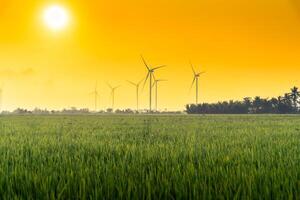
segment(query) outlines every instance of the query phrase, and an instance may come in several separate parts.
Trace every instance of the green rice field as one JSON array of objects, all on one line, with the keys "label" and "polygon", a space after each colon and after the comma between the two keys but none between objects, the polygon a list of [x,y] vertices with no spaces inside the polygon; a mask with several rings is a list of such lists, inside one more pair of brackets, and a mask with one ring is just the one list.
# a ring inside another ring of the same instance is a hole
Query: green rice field
[{"label": "green rice field", "polygon": [[138,115],[108,115],[104,116],[0,116],[0,199],[206,199],[300,199],[300,116],[294,115],[217,115],[199,116],[177,115],[172,116]]}]

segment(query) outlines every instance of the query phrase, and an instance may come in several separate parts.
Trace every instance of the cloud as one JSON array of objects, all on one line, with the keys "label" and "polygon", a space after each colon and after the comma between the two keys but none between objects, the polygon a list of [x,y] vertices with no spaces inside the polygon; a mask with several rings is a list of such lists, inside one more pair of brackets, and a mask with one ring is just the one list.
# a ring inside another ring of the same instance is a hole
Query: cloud
[{"label": "cloud", "polygon": [[32,68],[27,68],[20,70],[14,70],[10,69],[6,68],[8,69],[0,69],[0,78],[16,78],[32,76],[35,72]]}]

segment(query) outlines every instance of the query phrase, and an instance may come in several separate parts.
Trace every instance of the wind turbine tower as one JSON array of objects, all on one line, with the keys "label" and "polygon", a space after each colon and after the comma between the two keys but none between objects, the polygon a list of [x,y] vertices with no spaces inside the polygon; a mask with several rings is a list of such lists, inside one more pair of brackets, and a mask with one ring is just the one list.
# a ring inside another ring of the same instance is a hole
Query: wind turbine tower
[{"label": "wind turbine tower", "polygon": [[98,83],[96,82],[94,91],[91,93],[93,94],[95,99],[94,100],[94,107],[96,113],[98,108],[97,106],[99,105],[97,105],[98,103],[99,92],[98,91]]},{"label": "wind turbine tower", "polygon": [[139,81],[141,82],[136,83],[129,81],[127,82],[129,83],[135,87],[136,89],[136,110],[139,111],[139,89],[140,85],[143,80]]},{"label": "wind turbine tower", "polygon": [[153,87],[155,87],[155,109],[157,112],[158,108],[158,83],[161,82],[167,81],[168,80],[159,79],[155,79],[154,82]]},{"label": "wind turbine tower", "polygon": [[115,93],[116,89],[117,89],[121,86],[112,87],[109,83],[108,85],[111,90],[112,105],[112,109],[114,109],[115,99]]}]

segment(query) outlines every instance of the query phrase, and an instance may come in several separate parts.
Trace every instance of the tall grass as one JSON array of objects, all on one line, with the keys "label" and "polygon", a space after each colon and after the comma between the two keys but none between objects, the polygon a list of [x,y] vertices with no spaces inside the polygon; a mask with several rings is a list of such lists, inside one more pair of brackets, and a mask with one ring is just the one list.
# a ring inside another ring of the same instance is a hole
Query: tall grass
[{"label": "tall grass", "polygon": [[13,116],[0,118],[0,199],[157,199],[290,199],[300,199],[300,116],[239,116],[234,116]]}]

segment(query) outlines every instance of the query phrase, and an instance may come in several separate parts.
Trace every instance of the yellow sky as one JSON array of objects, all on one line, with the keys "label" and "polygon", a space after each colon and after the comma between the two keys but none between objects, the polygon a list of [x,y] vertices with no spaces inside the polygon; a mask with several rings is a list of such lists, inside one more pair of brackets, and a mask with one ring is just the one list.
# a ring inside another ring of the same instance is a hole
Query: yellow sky
[{"label": "yellow sky", "polygon": [[[190,59],[200,69],[207,71],[200,81],[200,100],[209,102],[221,100],[238,99],[247,96],[260,95],[264,97],[280,95],[296,84],[300,86],[300,5],[297,0],[254,0],[250,1],[234,0],[148,0],[144,1],[134,0],[121,1],[87,0],[52,1],[30,0],[2,0],[0,10],[0,83],[3,83],[3,108],[9,110],[19,107],[32,108],[37,107],[55,109],[72,106],[93,108],[93,98],[89,93],[93,91],[96,80],[98,80],[101,94],[101,108],[110,107],[110,91],[106,84],[123,85],[116,93],[116,107],[120,108],[135,107],[134,89],[125,80],[137,81],[146,76],[146,70],[141,61],[140,54],[144,55],[149,64],[154,65],[167,64],[168,68],[157,71],[157,77],[169,80],[159,86],[159,109],[183,109],[186,103],[194,102],[194,92],[189,92],[193,76],[189,64]],[[64,6],[70,14],[70,23],[65,29],[55,32],[46,27],[42,19],[43,10],[53,4]],[[148,93],[146,89],[141,95],[141,107],[148,107]]]}]

